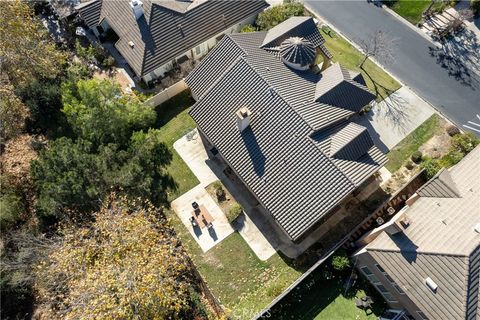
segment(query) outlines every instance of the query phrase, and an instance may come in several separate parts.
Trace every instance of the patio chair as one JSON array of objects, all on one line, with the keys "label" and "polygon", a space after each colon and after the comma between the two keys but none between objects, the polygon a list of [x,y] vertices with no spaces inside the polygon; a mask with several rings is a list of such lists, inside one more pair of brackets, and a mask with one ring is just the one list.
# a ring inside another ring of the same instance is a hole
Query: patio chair
[{"label": "patio chair", "polygon": [[195,217],[190,217],[190,221],[193,227],[197,227],[198,225],[194,218]]},{"label": "patio chair", "polygon": [[197,210],[199,207],[198,203],[194,201],[193,203],[192,201],[192,205],[193,209]]}]

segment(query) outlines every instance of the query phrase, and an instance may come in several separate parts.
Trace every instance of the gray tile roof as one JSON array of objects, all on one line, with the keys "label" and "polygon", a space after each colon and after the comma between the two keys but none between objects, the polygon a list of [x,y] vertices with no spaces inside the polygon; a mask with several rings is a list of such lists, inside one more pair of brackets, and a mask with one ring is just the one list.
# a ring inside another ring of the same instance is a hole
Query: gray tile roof
[{"label": "gray tile roof", "polygon": [[301,17],[291,17],[284,22],[268,30],[260,46],[263,48],[279,47],[283,41],[288,38],[298,36],[302,36],[316,47],[326,42],[319,32],[312,18],[303,16]]},{"label": "gray tile roof", "polygon": [[[197,100],[190,113],[197,124],[240,178],[252,191],[293,240],[298,239],[359,185],[386,162],[385,156],[364,135],[363,127],[355,124],[351,125],[345,118],[355,113],[351,110],[314,102],[315,84],[321,77],[310,70],[298,71],[287,67],[274,51],[261,48],[266,32],[235,34],[226,36],[188,76],[186,81]],[[323,147],[329,145],[331,136],[335,134],[353,142],[345,142],[342,152],[353,160],[332,157]],[[242,107],[247,107],[252,112],[250,127],[241,133],[236,126],[235,112]],[[292,36],[304,36],[299,33]]]},{"label": "gray tile roof", "polygon": [[317,83],[315,94],[315,101],[327,104],[331,104],[349,109],[355,112],[359,111],[366,105],[376,98],[371,92],[369,92],[367,87],[359,81],[353,80],[358,77],[357,73],[353,79],[350,72],[338,63],[337,63],[326,69],[322,74],[322,78]]},{"label": "gray tile roof", "polygon": [[102,2],[102,0],[93,0],[86,2],[82,3],[75,7],[76,9],[87,26],[92,27],[96,26],[97,25],[100,18],[100,13]]},{"label": "gray tile roof", "polygon": [[[268,7],[267,3],[262,0],[246,0],[240,1],[218,0],[196,1],[191,3],[187,1],[181,1],[143,0],[143,5],[145,14],[137,21],[134,16],[128,0],[102,0],[98,23],[105,19],[115,31],[119,37],[116,47],[139,77],[147,74],[199,44],[211,38],[221,32]],[[85,9],[80,8],[79,13],[83,18]],[[130,41],[134,43],[134,49],[129,45]],[[90,21],[89,27],[95,26]]]},{"label": "gray tile roof", "polygon": [[448,198],[454,198],[459,197],[459,193],[455,185],[448,170],[443,169],[437,173],[437,175],[430,180],[416,192],[423,197],[432,197],[439,198],[443,197]]},{"label": "gray tile roof", "polygon": [[[477,147],[459,163],[448,172],[460,197],[445,197],[444,191],[439,192],[437,198],[430,193],[419,198],[405,213],[411,223],[404,231],[391,236],[383,233],[366,247],[367,251],[404,290],[410,299],[431,319],[476,319],[480,318],[479,297],[480,249],[480,233],[475,230],[475,226],[480,223],[480,151],[480,147]],[[428,276],[439,286],[437,292],[432,292],[424,283]],[[430,182],[425,188],[433,187]]]}]

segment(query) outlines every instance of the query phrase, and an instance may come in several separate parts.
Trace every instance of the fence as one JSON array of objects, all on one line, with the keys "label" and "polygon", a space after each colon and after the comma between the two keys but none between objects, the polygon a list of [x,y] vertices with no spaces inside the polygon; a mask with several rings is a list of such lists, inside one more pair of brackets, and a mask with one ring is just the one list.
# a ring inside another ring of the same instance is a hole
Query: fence
[{"label": "fence", "polygon": [[182,79],[166,89],[162,91],[156,95],[148,99],[145,103],[150,106],[155,107],[168,100],[178,94],[187,89],[188,87],[184,80]]}]

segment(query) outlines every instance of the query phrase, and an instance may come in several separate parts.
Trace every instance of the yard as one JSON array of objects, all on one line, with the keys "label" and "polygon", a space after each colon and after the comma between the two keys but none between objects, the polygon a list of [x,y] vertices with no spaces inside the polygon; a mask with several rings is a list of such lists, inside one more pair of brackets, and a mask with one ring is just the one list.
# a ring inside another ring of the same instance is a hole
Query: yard
[{"label": "yard", "polygon": [[368,87],[377,97],[377,101],[381,101],[393,92],[400,88],[400,84],[377,65],[369,59],[367,60],[362,69],[358,68],[363,59],[363,54],[355,48],[346,40],[327,27],[323,27],[321,32],[326,41],[325,45],[330,52],[332,53],[334,62],[338,62],[348,69],[361,72],[365,79]]},{"label": "yard", "polygon": [[[431,0],[419,0],[415,1],[407,0],[398,0],[394,1],[384,1],[385,4],[391,8],[391,9],[414,25],[418,24],[422,19],[422,15],[432,2]],[[441,11],[449,5],[447,0],[447,2],[438,1],[432,6],[432,10],[437,11]]]},{"label": "yard", "polygon": [[440,133],[444,128],[445,122],[438,114],[434,114],[405,138],[386,155],[389,160],[385,166],[392,173],[400,169],[413,153],[419,149],[419,148],[436,134]]},{"label": "yard", "polygon": [[[349,272],[345,275],[341,276],[331,272],[326,261],[324,264],[320,266],[299,285],[283,298],[275,307],[270,310],[270,318],[282,320],[290,319],[301,320],[307,320],[314,319],[319,320],[342,319],[370,320],[377,319],[385,307],[385,303],[382,298],[370,284],[362,278],[359,278],[353,288],[346,290],[345,285],[350,275]],[[366,295],[371,296],[374,302],[372,310],[374,312],[368,314],[364,311],[356,307],[355,300]]]}]

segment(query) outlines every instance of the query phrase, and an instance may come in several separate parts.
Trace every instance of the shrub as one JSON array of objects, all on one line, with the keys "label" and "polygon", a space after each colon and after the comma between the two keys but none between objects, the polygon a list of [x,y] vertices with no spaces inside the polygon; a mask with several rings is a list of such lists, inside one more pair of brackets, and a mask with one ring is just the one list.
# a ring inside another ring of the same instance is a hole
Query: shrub
[{"label": "shrub", "polygon": [[267,30],[275,26],[289,18],[295,16],[302,16],[306,14],[303,4],[296,2],[292,2],[290,3],[286,3],[282,5],[273,6],[273,7],[259,14],[257,19],[256,24],[260,30]]},{"label": "shrub", "polygon": [[405,166],[408,170],[412,170],[414,167],[414,165],[412,161],[408,161]]},{"label": "shrub", "polygon": [[473,133],[467,132],[469,133],[461,134],[457,135],[452,138],[452,145],[451,150],[455,150],[464,153],[462,154],[466,154],[473,150],[480,142],[480,139],[476,137]]},{"label": "shrub", "polygon": [[115,64],[115,59],[112,57],[114,56],[108,55],[103,61],[102,65],[106,68],[110,68],[114,66]]},{"label": "shrub", "polygon": [[459,128],[453,125],[450,125],[446,130],[448,134],[448,135],[452,137],[458,134],[460,134],[460,132]]},{"label": "shrub", "polygon": [[460,162],[465,155],[457,150],[452,150],[446,154],[440,161],[440,164],[444,167],[450,167]]},{"label": "shrub", "polygon": [[424,160],[421,165],[421,168],[425,170],[425,172],[427,179],[430,179],[436,175],[437,173],[441,168],[441,167],[438,161],[434,159],[428,158]]},{"label": "shrub", "polygon": [[231,223],[243,212],[243,208],[237,203],[235,203],[230,209],[227,215],[227,218],[230,223]]},{"label": "shrub", "polygon": [[422,152],[418,150],[414,152],[411,156],[411,160],[415,163],[417,164],[421,162],[422,158]]},{"label": "shrub", "polygon": [[224,191],[223,186],[220,181],[216,181],[215,183],[214,181],[213,187],[215,191],[215,195],[216,195],[218,201],[220,201],[220,202],[225,200],[226,196],[225,189]]},{"label": "shrub", "polygon": [[5,230],[12,227],[21,220],[21,215],[24,209],[21,197],[15,194],[4,194],[0,196],[0,230]]},{"label": "shrub", "polygon": [[255,27],[254,26],[250,24],[247,24],[245,25],[241,28],[240,33],[248,33],[257,31]]},{"label": "shrub", "polygon": [[332,257],[332,261],[331,263],[334,270],[342,272],[346,270],[350,267],[350,261],[345,251],[340,251]]}]

